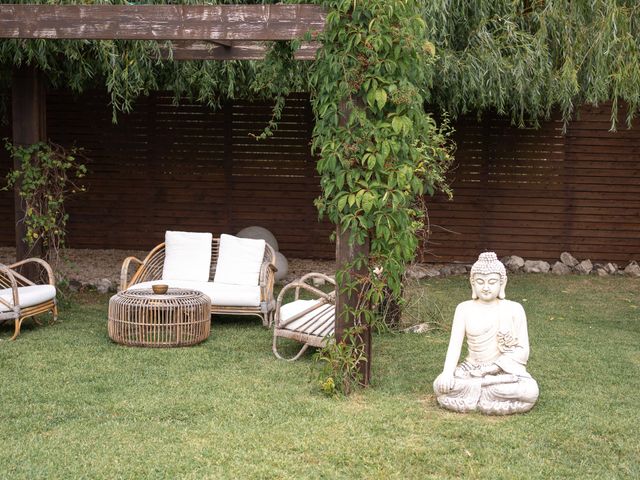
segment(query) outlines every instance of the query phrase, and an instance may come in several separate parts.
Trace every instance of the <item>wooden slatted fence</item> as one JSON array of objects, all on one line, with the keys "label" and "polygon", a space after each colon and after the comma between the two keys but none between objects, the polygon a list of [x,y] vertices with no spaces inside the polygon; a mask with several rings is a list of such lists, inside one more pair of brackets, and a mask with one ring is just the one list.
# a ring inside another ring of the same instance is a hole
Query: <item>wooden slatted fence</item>
[{"label": "wooden slatted fence", "polygon": [[627,129],[622,123],[619,132],[610,133],[610,106],[584,107],[580,116],[569,124],[566,136],[562,132],[563,123],[557,116],[537,130],[513,128],[507,121],[496,116],[486,118],[480,123],[469,117],[456,123],[456,164],[451,172],[454,200],[449,201],[440,194],[429,203],[429,216],[432,233],[423,254],[424,260],[470,262],[483,250],[494,250],[501,256],[516,254],[529,259],[556,260],[562,251],[569,251],[579,258],[624,263],[633,259],[640,259],[640,128]]},{"label": "wooden slatted fence", "polygon": [[[119,116],[119,124],[111,123],[111,111],[103,94],[91,93],[76,99],[69,93],[55,92],[47,96],[47,126],[50,139],[61,144],[83,146],[89,161],[88,192],[70,201],[69,245],[76,248],[109,248],[146,249],[160,242],[166,229],[234,233],[248,225],[263,225],[277,236],[282,251],[287,257],[334,258],[334,246],[329,240],[332,227],[327,221],[320,222],[312,200],[319,195],[319,179],[309,147],[313,120],[309,102],[304,94],[290,97],[275,137],[257,142],[251,134],[259,134],[272,115],[269,106],[238,101],[217,111],[195,104],[174,105],[171,94],[157,92],[136,102],[133,113]],[[516,129],[497,116],[488,116],[479,124],[473,116],[456,123],[456,163],[450,174],[455,197],[452,202],[440,195],[428,200],[431,235],[421,254],[425,261],[472,261],[482,250],[495,250],[500,255],[518,254],[526,258],[556,259],[565,249],[580,258],[623,263],[640,257],[640,128],[609,133],[610,107],[585,108],[563,136],[561,121],[556,117],[538,129]],[[12,194],[0,191],[0,214],[4,220],[13,217]],[[9,227],[0,232],[1,245],[13,245],[13,231]],[[1,152],[0,175],[4,175],[11,163],[5,152]]]},{"label": "wooden slatted fence", "polygon": [[90,160],[87,182],[88,192],[70,202],[69,245],[90,248],[145,248],[162,241],[165,230],[209,231],[215,234],[236,232],[247,226],[260,225],[270,229],[279,241],[281,251],[288,256],[332,257],[333,248],[329,241],[331,225],[318,222],[312,199],[319,194],[319,185],[309,147],[311,132],[311,111],[306,96],[294,96],[288,101],[278,128],[273,137],[263,141],[256,140],[254,136],[260,133],[271,117],[269,106],[240,102],[226,105],[217,112],[201,105],[186,104],[175,106],[171,94],[156,93],[139,101],[131,114],[121,115],[117,125],[111,124],[111,110],[100,95],[74,102],[70,95],[53,95],[48,100],[48,128],[50,137],[59,143],[83,145]]}]

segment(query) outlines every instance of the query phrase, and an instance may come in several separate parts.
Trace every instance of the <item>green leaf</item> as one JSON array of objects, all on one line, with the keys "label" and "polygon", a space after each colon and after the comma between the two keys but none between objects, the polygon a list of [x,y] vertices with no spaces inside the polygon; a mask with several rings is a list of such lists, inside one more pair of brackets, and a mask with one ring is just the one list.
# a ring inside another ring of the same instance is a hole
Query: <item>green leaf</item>
[{"label": "green leaf", "polygon": [[340,212],[344,211],[347,201],[347,195],[343,195],[338,201],[337,204],[337,208]]},{"label": "green leaf", "polygon": [[392,127],[392,128],[396,134],[398,134],[402,131],[403,127],[403,123],[401,117],[397,116],[393,118],[391,123]]},{"label": "green leaf", "polygon": [[365,212],[365,213],[369,213],[373,207],[375,203],[375,197],[371,192],[367,192],[363,194],[362,203],[362,207]]},{"label": "green leaf", "polygon": [[372,89],[367,92],[366,100],[370,108],[373,108],[375,104],[376,100],[376,90]]},{"label": "green leaf", "polygon": [[342,190],[345,180],[345,176],[346,172],[344,170],[342,171],[341,171],[337,174],[335,183],[338,190]]},{"label": "green leaf", "polygon": [[375,100],[377,104],[379,109],[382,110],[384,107],[387,101],[387,94],[385,90],[383,89],[377,89],[375,93]]}]

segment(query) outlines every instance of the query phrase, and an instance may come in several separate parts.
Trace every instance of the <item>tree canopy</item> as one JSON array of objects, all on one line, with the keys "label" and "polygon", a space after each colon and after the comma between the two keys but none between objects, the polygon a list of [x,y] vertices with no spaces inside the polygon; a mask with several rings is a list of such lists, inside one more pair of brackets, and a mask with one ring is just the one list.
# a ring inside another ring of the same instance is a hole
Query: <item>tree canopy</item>
[{"label": "tree canopy", "polygon": [[576,107],[584,103],[596,104],[612,100],[612,127],[616,127],[618,102],[623,101],[628,104],[628,124],[638,109],[640,98],[640,3],[633,0],[542,0],[501,1],[481,0],[472,3],[461,0],[424,2],[423,15],[429,26],[429,36],[436,45],[438,53],[437,77],[433,82],[433,102],[454,116],[461,113],[493,109],[512,118],[518,125],[548,116],[553,107],[559,107],[565,120],[569,120]]}]

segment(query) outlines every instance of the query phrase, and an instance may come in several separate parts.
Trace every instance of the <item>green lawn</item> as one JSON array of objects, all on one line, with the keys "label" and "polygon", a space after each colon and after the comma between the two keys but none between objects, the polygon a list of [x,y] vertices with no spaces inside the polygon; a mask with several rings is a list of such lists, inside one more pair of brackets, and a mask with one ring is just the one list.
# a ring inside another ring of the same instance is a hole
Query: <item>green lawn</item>
[{"label": "green lawn", "polygon": [[[640,279],[513,275],[507,288],[507,297],[523,304],[528,315],[532,352],[528,368],[541,387],[540,401],[530,413],[511,417],[486,417],[476,414],[461,415],[442,410],[435,404],[431,383],[442,367],[449,334],[385,334],[374,337],[373,387],[342,400],[324,397],[313,384],[317,371],[309,354],[293,364],[276,360],[270,351],[271,336],[257,318],[214,318],[211,337],[200,346],[178,349],[126,348],[110,342],[106,330],[107,296],[83,295],[62,309],[59,324],[38,326],[27,320],[17,341],[7,342],[12,326],[0,326],[0,370],[2,407],[0,411],[0,478],[42,478],[388,478],[409,479],[440,478],[640,478]],[[467,278],[457,277],[424,282],[426,297],[449,323],[456,304],[470,297]]]}]

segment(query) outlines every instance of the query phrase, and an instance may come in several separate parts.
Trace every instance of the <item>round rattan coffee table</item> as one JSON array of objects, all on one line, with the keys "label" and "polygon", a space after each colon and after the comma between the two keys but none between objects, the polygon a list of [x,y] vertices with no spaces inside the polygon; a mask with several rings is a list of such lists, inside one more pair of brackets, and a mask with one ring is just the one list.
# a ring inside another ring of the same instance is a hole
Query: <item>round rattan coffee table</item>
[{"label": "round rattan coffee table", "polygon": [[109,302],[108,319],[108,334],[112,340],[123,345],[151,347],[177,347],[193,345],[203,341],[209,336],[211,319],[211,302],[208,296],[199,291],[171,288],[164,294],[156,294],[146,289],[122,291],[112,296]]}]

